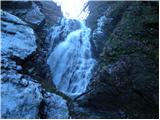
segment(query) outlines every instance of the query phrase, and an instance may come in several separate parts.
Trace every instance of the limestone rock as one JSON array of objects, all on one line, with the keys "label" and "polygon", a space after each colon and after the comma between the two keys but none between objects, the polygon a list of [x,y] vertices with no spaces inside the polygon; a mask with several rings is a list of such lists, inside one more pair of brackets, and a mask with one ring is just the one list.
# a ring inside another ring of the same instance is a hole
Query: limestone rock
[{"label": "limestone rock", "polygon": [[29,55],[35,51],[37,47],[36,42],[36,37],[35,37],[33,29],[27,26],[26,23],[21,20],[15,16],[12,15],[3,11],[1,11],[1,15],[3,19],[2,20],[2,33],[1,38],[2,46],[1,51],[2,49],[2,55],[5,54],[6,54],[18,57],[22,59],[26,58]]},{"label": "limestone rock", "polygon": [[55,94],[54,94],[47,92],[43,95],[44,97],[44,99],[43,100],[45,105],[44,109],[43,113],[44,112],[43,114],[45,114],[47,119],[65,119],[69,118],[69,114],[67,105],[65,100],[61,97]]},{"label": "limestone rock", "polygon": [[[65,100],[59,96],[58,95],[49,93],[42,89],[41,85],[39,84],[37,80],[32,79],[31,76],[23,74],[24,68],[25,67],[20,65],[22,64],[18,64],[20,60],[21,61],[25,61],[27,57],[33,53],[36,49],[37,45],[36,44],[36,38],[33,29],[28,26],[27,25],[27,24],[17,17],[8,13],[4,11],[1,11],[2,23],[2,38],[1,43],[2,41],[2,46],[1,51],[2,49],[1,70],[1,96],[1,118],[20,119],[32,119],[41,118],[42,116],[40,115],[41,111],[45,111],[46,113],[46,117],[44,118],[67,118],[69,117],[67,104]],[[42,101],[45,101],[45,104],[44,109],[40,109],[40,107],[42,103]]]},{"label": "limestone rock", "polygon": [[23,79],[21,74],[13,73],[13,71],[9,71],[7,72],[2,74],[1,94],[2,99],[1,100],[1,108],[2,106],[1,112],[2,118],[18,119],[22,118],[25,119],[38,118],[39,108],[40,103],[42,99],[41,89],[39,84],[33,82],[31,79],[24,78]]}]

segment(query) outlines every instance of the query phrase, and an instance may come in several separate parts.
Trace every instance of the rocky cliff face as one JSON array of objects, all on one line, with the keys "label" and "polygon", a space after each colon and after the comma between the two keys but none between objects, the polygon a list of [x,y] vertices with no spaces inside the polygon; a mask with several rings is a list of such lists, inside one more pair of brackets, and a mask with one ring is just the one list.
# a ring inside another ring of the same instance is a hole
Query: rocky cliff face
[{"label": "rocky cliff face", "polygon": [[93,48],[94,54],[99,62],[97,67],[96,72],[86,94],[81,96],[78,100],[83,106],[89,106],[92,110],[104,114],[99,118],[157,118],[158,116],[159,96],[158,87],[158,27],[159,23],[158,22],[158,2],[90,2],[89,6],[91,13],[87,20],[88,26],[92,27],[92,36],[91,40],[94,47]]},{"label": "rocky cliff face", "polygon": [[48,66],[46,63],[46,61],[48,57],[48,48],[50,44],[50,41],[47,41],[46,38],[47,34],[48,34],[51,27],[57,23],[62,16],[62,14],[59,7],[57,7],[57,5],[51,1],[37,1],[33,2],[29,1],[22,2],[18,1],[3,1],[2,4],[2,9],[7,12],[12,14],[20,18],[25,22],[26,22],[28,26],[29,26],[34,29],[36,40],[37,48],[35,52],[27,57],[25,60],[18,60],[18,64],[21,64],[23,68],[24,69],[20,72],[22,73],[31,75],[33,78],[39,80],[43,87],[44,87],[50,91],[53,91],[54,89],[53,84],[51,80],[51,76],[49,72],[47,71],[50,71]]},{"label": "rocky cliff face", "polygon": [[[57,21],[60,16],[55,14],[51,15],[51,11],[47,10],[47,12],[41,12],[41,9],[45,11],[47,2],[43,3],[43,1],[41,6],[35,2],[2,2],[2,7],[4,11],[1,10],[1,41],[2,45],[1,50],[1,57],[2,55],[1,62],[1,98],[2,96],[1,103],[1,118],[29,118],[55,118],[53,119],[60,118],[69,118],[69,114],[66,100],[56,94],[47,92],[52,87],[54,90],[54,86],[52,86],[49,74],[46,73],[50,70],[46,64],[45,59],[45,54],[48,49],[47,48],[48,43],[45,42],[45,34],[47,34],[47,29],[45,29],[45,26],[49,26],[53,25]],[[45,21],[47,15],[55,18],[53,22],[49,22]],[[58,10],[59,8],[53,3],[52,3],[54,7],[52,8]],[[44,34],[39,34],[39,29],[42,33],[42,30]],[[16,9],[11,7],[16,6]],[[48,87],[47,91],[43,88],[47,88]],[[42,83],[45,82],[46,86]],[[20,18],[16,17],[19,16]],[[43,46],[41,45],[46,44]]]}]

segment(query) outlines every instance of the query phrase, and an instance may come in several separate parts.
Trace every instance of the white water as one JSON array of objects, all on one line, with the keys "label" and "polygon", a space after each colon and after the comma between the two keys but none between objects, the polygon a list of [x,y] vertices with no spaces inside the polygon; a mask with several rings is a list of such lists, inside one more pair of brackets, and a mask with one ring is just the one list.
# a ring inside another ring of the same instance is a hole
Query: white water
[{"label": "white water", "polygon": [[89,83],[92,76],[92,70],[96,62],[95,59],[92,58],[91,51],[91,46],[89,38],[90,34],[90,29],[86,27],[84,21],[79,21],[81,25],[82,26],[78,29],[74,31],[69,33],[65,40],[58,44],[53,50],[47,61],[48,65],[49,64],[53,77],[53,81],[57,88],[64,93],[70,96],[78,95],[83,93],[86,89],[88,84]]}]

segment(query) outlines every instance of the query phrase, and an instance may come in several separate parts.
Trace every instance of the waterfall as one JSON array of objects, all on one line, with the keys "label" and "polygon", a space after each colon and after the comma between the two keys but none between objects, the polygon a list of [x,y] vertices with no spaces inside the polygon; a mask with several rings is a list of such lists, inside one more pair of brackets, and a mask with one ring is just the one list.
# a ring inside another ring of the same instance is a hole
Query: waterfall
[{"label": "waterfall", "polygon": [[[86,27],[85,22],[83,21],[78,20],[79,25],[81,25],[77,29],[70,32],[66,36],[63,41],[62,41],[57,45],[55,46],[50,55],[47,61],[47,62],[50,67],[52,73],[53,81],[57,88],[58,89],[67,95],[72,96],[74,96],[79,95],[85,92],[88,84],[89,83],[92,76],[92,71],[94,66],[96,62],[92,57],[90,39],[90,32],[91,32],[90,28]],[[62,19],[61,25],[65,22],[65,27],[59,26],[60,27],[64,29],[65,28],[70,28],[69,20],[67,19]],[[58,36],[53,30],[54,37],[52,37],[52,41],[54,41],[55,36]]]}]

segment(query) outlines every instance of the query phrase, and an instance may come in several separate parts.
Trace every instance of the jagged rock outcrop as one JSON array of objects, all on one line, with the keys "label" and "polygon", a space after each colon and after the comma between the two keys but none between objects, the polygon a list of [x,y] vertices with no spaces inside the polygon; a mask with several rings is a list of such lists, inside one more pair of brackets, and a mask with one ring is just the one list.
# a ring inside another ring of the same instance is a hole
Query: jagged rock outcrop
[{"label": "jagged rock outcrop", "polygon": [[5,54],[9,55],[10,56],[15,56],[20,58],[23,59],[28,55],[35,51],[37,47],[36,42],[36,38],[33,31],[34,30],[29,27],[28,27],[26,23],[14,16],[6,12],[1,12],[2,23],[2,55]]},{"label": "jagged rock outcrop", "polygon": [[[2,33],[2,40],[1,38],[2,46],[1,53],[2,57],[1,62],[1,97],[1,118],[15,118],[20,119],[47,118],[69,118],[69,116],[67,104],[65,100],[61,97],[52,93],[46,92],[41,86],[38,82],[38,81],[33,79],[29,74],[23,74],[24,66],[18,63],[20,63],[20,61],[25,61],[31,55],[35,52],[37,47],[35,34],[32,28],[29,27],[28,24],[23,21],[17,17],[8,13],[4,11],[1,11],[2,25],[2,29],[1,27]],[[45,111],[44,116],[42,116],[41,111]]]},{"label": "jagged rock outcrop", "polygon": [[40,26],[41,28],[44,24],[48,27],[50,27],[56,23],[62,15],[61,10],[60,12],[60,7],[57,6],[56,3],[55,3],[51,1],[2,1],[2,9],[10,13],[19,17],[24,21],[25,21],[33,27],[35,28],[33,29],[39,29]]},{"label": "jagged rock outcrop", "polygon": [[[88,88],[88,91],[77,100],[82,106],[86,106],[90,107],[94,111],[99,110],[104,112],[108,116],[100,116],[103,118],[158,118],[158,104],[159,106],[158,98],[159,94],[158,89],[158,48],[158,2],[99,2],[91,1],[90,6],[91,13],[94,14],[89,16],[87,21],[89,26],[93,27],[93,32],[91,40],[95,48],[93,48],[94,52],[98,52],[96,56],[99,62],[91,84]],[[103,15],[107,19],[103,22],[104,26],[102,28],[103,33],[108,36],[103,37],[97,32],[98,26],[96,28],[95,24]],[[97,10],[98,8],[101,8],[101,16]],[[99,51],[96,51],[98,47],[103,48]],[[113,111],[117,114],[112,115]],[[97,18],[94,21],[93,18]],[[111,21],[107,21],[108,18]]]},{"label": "jagged rock outcrop", "polygon": [[[50,43],[46,39],[48,32],[53,25],[55,25],[62,16],[62,14],[60,8],[52,1],[6,1],[2,1],[2,9],[16,16],[17,16],[27,23],[28,25],[34,29],[36,38],[37,47],[36,52],[35,52],[26,58],[28,59],[22,60],[18,60],[18,64],[20,64],[23,68],[24,69],[20,72],[22,73],[29,74],[33,78],[39,81],[43,87],[49,91],[55,91],[54,86],[53,88],[54,85],[51,79],[50,70],[46,62],[47,59],[49,54],[48,55],[49,48],[48,50]],[[32,15],[33,16],[32,19],[30,19]]]}]

